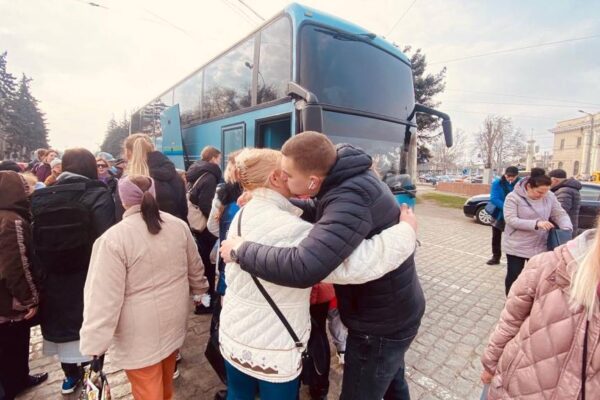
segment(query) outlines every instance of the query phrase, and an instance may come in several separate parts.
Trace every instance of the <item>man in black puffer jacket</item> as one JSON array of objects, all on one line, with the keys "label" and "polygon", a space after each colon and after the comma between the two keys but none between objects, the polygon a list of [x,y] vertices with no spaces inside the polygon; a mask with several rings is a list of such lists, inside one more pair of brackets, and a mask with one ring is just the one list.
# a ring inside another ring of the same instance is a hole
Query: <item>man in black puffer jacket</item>
[{"label": "man in black puffer jacket", "polygon": [[[308,288],[324,279],[351,254],[360,242],[397,223],[399,216],[399,207],[389,188],[371,171],[372,159],[365,152],[350,145],[340,145],[337,149],[326,136],[315,132],[304,132],[288,140],[283,147],[282,171],[287,175],[289,190],[296,195],[309,195],[315,199],[296,204],[304,210],[303,218],[315,224],[308,237],[295,248],[280,248],[233,240],[225,241],[221,250],[223,256],[238,262],[245,271],[273,283],[291,287]],[[417,333],[425,307],[425,299],[417,276],[413,255],[395,270],[376,280],[360,285],[335,285],[341,319],[349,329],[341,399],[409,399],[408,387],[404,377],[404,355]]]},{"label": "man in black puffer jacket", "polygon": [[578,232],[578,223],[580,208],[580,203],[581,199],[580,192],[582,185],[579,181],[573,178],[567,178],[566,170],[560,169],[556,169],[549,172],[549,176],[551,177],[551,190],[556,196],[562,207],[567,213],[569,216],[573,226],[573,237],[577,236]]}]

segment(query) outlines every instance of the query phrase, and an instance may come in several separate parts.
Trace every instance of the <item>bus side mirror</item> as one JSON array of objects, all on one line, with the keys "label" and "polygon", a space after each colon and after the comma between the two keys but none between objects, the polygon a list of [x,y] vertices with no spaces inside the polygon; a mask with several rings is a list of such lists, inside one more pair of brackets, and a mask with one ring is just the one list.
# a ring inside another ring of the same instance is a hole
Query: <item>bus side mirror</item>
[{"label": "bus side mirror", "polygon": [[323,132],[323,115],[321,106],[307,104],[301,110],[301,115],[302,131],[310,131]]},{"label": "bus side mirror", "polygon": [[442,121],[443,135],[444,133],[445,142],[447,147],[452,147],[453,143],[452,126],[451,120],[449,119],[445,119]]},{"label": "bus side mirror", "polygon": [[427,106],[416,103],[414,110],[409,119],[412,119],[415,113],[422,113],[436,116],[442,119],[442,125],[445,141],[447,147],[451,147],[453,144],[452,126],[449,114],[447,114]]}]

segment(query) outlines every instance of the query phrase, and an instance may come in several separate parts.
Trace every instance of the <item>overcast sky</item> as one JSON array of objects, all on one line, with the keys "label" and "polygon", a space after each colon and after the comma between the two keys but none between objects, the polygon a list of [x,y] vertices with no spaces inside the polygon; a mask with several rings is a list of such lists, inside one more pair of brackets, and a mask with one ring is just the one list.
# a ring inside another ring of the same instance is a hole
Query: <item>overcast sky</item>
[{"label": "overcast sky", "polygon": [[[600,112],[600,1],[518,0],[505,1],[441,0],[305,0],[304,4],[346,19],[399,44],[421,48],[428,58],[431,73],[447,67],[447,91],[438,97],[440,109],[451,114],[455,127],[474,135],[487,114],[494,113],[512,117],[515,125],[536,139],[543,149],[552,148],[552,136],[548,131],[559,120],[582,116],[578,111]],[[236,0],[93,0],[102,7],[92,7],[83,0],[0,0],[0,51],[8,50],[8,70],[18,77],[23,72],[33,78],[32,89],[47,117],[51,144],[60,150],[80,145],[96,151],[102,141],[109,118],[118,118],[142,105],[259,26],[261,21]],[[282,0],[244,0],[267,20],[289,3]],[[488,55],[493,52],[531,46],[526,50]],[[540,44],[559,41],[564,43],[534,47]]]}]

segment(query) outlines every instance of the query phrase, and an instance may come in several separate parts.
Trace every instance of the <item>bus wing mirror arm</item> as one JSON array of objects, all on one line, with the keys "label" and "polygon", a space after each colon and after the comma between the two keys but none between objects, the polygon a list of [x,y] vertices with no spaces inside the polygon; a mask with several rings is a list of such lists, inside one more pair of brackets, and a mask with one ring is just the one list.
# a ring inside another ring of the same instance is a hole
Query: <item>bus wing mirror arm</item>
[{"label": "bus wing mirror arm", "polygon": [[420,104],[415,104],[415,108],[413,113],[422,113],[436,116],[442,119],[442,125],[445,141],[447,147],[451,147],[453,144],[452,125],[451,120],[449,115],[440,111],[434,109]]},{"label": "bus wing mirror arm", "polygon": [[295,82],[289,82],[287,89],[287,95],[295,98],[299,98],[306,101],[308,105],[309,104],[317,104],[318,100],[315,94],[311,92],[297,83]]}]

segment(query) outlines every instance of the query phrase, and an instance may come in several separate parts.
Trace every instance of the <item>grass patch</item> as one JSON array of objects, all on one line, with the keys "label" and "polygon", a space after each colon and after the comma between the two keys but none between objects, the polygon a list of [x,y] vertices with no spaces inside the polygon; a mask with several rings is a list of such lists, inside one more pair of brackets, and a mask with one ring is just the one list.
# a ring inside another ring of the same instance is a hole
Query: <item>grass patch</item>
[{"label": "grass patch", "polygon": [[430,192],[431,193],[426,193],[419,197],[425,200],[430,200],[435,202],[438,206],[460,209],[462,209],[464,204],[466,200],[464,197],[445,194]]}]

